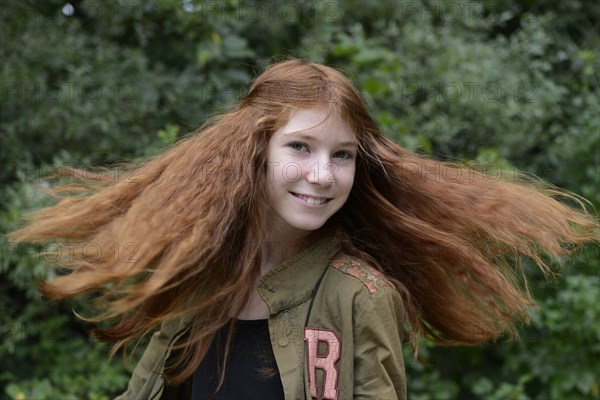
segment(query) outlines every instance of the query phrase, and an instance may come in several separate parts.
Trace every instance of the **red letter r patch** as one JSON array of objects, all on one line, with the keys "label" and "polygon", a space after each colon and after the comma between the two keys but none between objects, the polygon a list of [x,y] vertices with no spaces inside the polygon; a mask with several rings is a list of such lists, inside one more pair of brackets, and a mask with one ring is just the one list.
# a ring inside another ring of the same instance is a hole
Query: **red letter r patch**
[{"label": "red letter r patch", "polygon": [[[324,372],[322,399],[333,400],[338,400],[338,371],[335,363],[339,360],[341,353],[341,343],[333,330],[325,329],[305,328],[305,345],[306,347],[310,393],[313,398],[317,398],[316,371],[317,367]],[[327,353],[324,355],[318,355],[318,346],[319,342],[327,342]]]}]

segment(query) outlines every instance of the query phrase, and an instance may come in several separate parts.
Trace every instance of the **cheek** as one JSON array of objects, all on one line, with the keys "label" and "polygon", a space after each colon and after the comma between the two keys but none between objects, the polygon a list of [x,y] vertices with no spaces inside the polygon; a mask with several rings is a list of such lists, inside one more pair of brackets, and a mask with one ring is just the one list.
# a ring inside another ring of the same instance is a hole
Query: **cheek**
[{"label": "cheek", "polygon": [[281,192],[284,192],[291,182],[291,180],[287,178],[289,176],[293,177],[295,173],[295,168],[284,168],[284,165],[278,165],[273,167],[269,176],[267,184],[268,188],[269,194],[274,198],[281,195]]},{"label": "cheek", "polygon": [[276,168],[276,174],[275,178],[279,183],[280,185],[284,185],[296,182],[301,179],[304,174],[303,170],[304,166],[296,162],[289,161],[287,162],[282,162],[281,165]]},{"label": "cheek", "polygon": [[341,169],[336,176],[339,187],[346,191],[350,191],[353,185],[355,173],[354,169]]},{"label": "cheek", "polygon": [[282,187],[281,183],[276,180],[271,180],[267,182],[266,195],[267,201],[270,207],[276,207],[281,202],[282,194],[286,191]]}]

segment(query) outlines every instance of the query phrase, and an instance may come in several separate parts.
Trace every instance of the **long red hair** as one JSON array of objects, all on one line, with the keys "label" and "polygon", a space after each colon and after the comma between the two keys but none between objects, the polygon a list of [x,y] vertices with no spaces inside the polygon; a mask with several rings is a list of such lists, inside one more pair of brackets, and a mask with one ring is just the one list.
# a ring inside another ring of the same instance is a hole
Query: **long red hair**
[{"label": "long red hair", "polygon": [[[526,318],[526,310],[533,302],[524,282],[518,283],[523,271],[521,259],[530,259],[546,273],[551,271],[547,260],[560,260],[586,242],[597,240],[598,221],[586,211],[580,198],[539,181],[500,171],[492,176],[458,163],[442,162],[408,152],[384,136],[370,116],[358,91],[341,72],[319,64],[290,60],[270,66],[253,83],[247,95],[231,111],[210,121],[160,154],[129,170],[116,181],[111,173],[87,175],[84,170],[63,170],[81,179],[80,183],[63,185],[51,190],[60,200],[56,205],[32,213],[26,226],[8,236],[13,240],[32,242],[65,241],[74,246],[73,256],[59,263],[71,271],[41,285],[43,295],[57,299],[94,292],[98,314],[91,321],[112,321],[111,327],[94,331],[99,338],[115,342],[114,350],[156,329],[160,323],[189,313],[194,315],[182,354],[174,360],[172,382],[180,382],[191,375],[203,358],[214,334],[237,314],[253,289],[253,283],[260,270],[260,251],[268,216],[266,148],[271,135],[286,123],[292,110],[326,105],[350,124],[359,145],[354,186],[346,205],[327,223],[343,232],[345,250],[372,264],[394,282],[403,297],[411,338],[422,335],[443,344],[473,344],[493,339],[505,332],[515,333],[515,322]],[[91,259],[85,253],[86,243],[112,250]],[[123,256],[115,257],[114,246],[118,246]]]}]

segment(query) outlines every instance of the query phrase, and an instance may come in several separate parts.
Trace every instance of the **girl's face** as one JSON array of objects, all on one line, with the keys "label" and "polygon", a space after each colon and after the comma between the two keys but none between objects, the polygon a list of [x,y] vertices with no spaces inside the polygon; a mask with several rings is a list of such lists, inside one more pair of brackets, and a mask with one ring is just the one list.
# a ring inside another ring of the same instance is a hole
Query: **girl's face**
[{"label": "girl's face", "polygon": [[357,154],[357,148],[354,134],[344,121],[334,114],[329,115],[326,108],[301,109],[292,114],[287,124],[273,134],[268,144],[267,157],[268,166],[267,173],[268,194],[274,219],[268,224],[281,234],[318,230],[336,212],[344,205],[352,188],[355,172],[355,162]]}]

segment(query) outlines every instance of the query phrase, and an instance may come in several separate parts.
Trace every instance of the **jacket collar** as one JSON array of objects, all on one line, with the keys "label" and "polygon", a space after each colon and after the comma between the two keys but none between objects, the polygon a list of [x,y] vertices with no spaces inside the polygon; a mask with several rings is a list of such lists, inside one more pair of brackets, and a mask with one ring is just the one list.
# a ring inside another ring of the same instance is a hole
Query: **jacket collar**
[{"label": "jacket collar", "polygon": [[274,268],[259,280],[257,287],[258,293],[267,304],[272,315],[281,311],[299,304],[312,297],[315,286],[328,266],[330,261],[341,249],[341,241],[335,232],[328,232],[322,237],[305,248],[298,254]]}]

